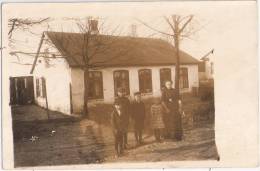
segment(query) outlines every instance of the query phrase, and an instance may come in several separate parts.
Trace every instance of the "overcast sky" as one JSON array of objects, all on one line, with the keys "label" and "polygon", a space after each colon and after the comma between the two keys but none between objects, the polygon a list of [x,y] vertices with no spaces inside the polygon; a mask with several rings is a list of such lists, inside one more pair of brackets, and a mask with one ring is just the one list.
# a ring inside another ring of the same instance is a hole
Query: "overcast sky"
[{"label": "overcast sky", "polygon": [[[64,20],[64,18],[79,18],[83,19],[89,16],[98,17],[100,20],[105,22],[104,26],[104,30],[108,33],[115,28],[118,28],[115,34],[122,35],[129,35],[131,24],[137,24],[137,36],[146,37],[152,35],[155,37],[161,37],[160,33],[153,35],[155,32],[138,22],[137,19],[141,20],[159,30],[165,31],[169,31],[169,27],[166,23],[163,17],[175,14],[184,16],[194,14],[194,19],[191,26],[198,31],[189,39],[182,40],[181,45],[181,49],[198,59],[199,59],[214,47],[215,51],[214,58],[226,58],[228,62],[232,62],[235,56],[249,56],[255,54],[256,42],[256,7],[254,1],[240,2],[227,2],[223,1],[219,2],[212,2],[208,1],[202,2],[178,2],[169,2],[131,3],[91,3],[77,4],[73,3],[59,4],[31,4],[25,3],[4,5],[3,16],[3,27],[7,27],[6,22],[8,18],[16,17],[23,18],[31,18],[35,19],[49,17],[52,19],[48,24],[33,27],[32,31],[40,35],[44,31],[48,30],[55,31],[60,31],[77,32],[78,30],[74,20]],[[40,40],[40,36],[33,36],[22,31],[18,31],[13,34],[14,39],[20,40],[16,43],[17,50],[30,51],[36,52]],[[27,73],[28,69],[19,69],[16,67],[11,67],[12,73],[23,72]]]}]

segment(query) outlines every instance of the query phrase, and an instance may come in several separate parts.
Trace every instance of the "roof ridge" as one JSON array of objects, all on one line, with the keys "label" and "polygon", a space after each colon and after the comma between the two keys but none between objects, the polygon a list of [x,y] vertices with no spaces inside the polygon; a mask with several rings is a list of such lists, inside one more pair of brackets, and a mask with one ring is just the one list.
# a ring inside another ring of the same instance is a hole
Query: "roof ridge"
[{"label": "roof ridge", "polygon": [[[143,39],[154,40],[161,41],[165,43],[167,43],[172,46],[174,46],[170,44],[170,43],[165,40],[161,39],[163,38],[159,38],[143,37],[136,37],[124,35],[110,35],[102,34],[98,34],[95,36],[100,36],[115,37],[122,38],[137,39]],[[45,31],[43,32],[48,34],[49,33],[67,34],[76,34],[81,35],[84,33],[76,32],[66,32],[50,31]]]}]

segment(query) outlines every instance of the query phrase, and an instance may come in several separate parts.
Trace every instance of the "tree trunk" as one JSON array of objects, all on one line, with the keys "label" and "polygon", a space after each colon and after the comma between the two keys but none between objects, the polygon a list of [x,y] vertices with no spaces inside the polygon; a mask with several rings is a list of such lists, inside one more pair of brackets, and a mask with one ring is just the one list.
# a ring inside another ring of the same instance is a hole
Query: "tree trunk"
[{"label": "tree trunk", "polygon": [[83,117],[84,117],[88,118],[89,117],[88,112],[88,88],[89,72],[88,67],[84,67],[84,98],[83,113]]},{"label": "tree trunk", "polygon": [[176,29],[174,33],[174,38],[175,48],[176,58],[175,75],[175,85],[176,95],[177,103],[178,103],[176,107],[177,107],[176,112],[177,114],[175,120],[178,120],[174,123],[175,125],[175,138],[177,138],[181,140],[183,135],[182,126],[182,119],[181,114],[179,108],[180,108],[179,104],[180,96],[180,89],[179,85],[180,75],[180,62],[179,45],[179,35],[180,37],[179,29],[179,25],[178,21],[175,21],[175,29]]},{"label": "tree trunk", "polygon": [[[180,67],[180,63],[179,48],[179,36],[178,29],[177,29],[174,35],[175,35],[174,38],[175,49],[176,57],[175,75],[175,89],[177,93],[176,94],[177,97],[176,97],[179,101],[180,97],[179,81]],[[177,27],[179,26],[175,27],[175,28],[179,28]]]}]

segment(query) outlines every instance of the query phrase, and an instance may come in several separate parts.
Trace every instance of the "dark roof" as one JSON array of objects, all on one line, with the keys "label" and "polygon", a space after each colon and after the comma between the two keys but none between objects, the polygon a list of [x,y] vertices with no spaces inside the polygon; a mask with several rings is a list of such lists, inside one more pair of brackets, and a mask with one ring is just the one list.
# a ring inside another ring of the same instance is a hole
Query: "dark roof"
[{"label": "dark roof", "polygon": [[[160,65],[168,65],[175,64],[176,61],[175,50],[173,46],[167,42],[160,39],[149,38],[131,37],[100,35],[91,35],[88,40],[85,35],[85,41],[84,38],[84,34],[80,33],[49,32],[46,32],[49,38],[52,42],[57,48],[63,56],[65,56],[68,62],[71,67],[76,67],[82,65],[84,61],[83,60],[82,54],[88,54],[90,59],[89,63],[95,66],[111,67],[112,66],[137,66]],[[188,54],[180,50],[180,60],[181,64],[198,64],[199,61]],[[83,48],[83,44],[88,45],[88,47]],[[83,43],[87,41],[89,42],[90,43]]]}]

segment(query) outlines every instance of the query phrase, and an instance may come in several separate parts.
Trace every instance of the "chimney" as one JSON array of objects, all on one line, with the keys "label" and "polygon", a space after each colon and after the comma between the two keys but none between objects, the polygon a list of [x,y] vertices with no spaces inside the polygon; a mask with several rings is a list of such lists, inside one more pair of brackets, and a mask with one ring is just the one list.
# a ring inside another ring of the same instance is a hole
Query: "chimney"
[{"label": "chimney", "polygon": [[134,24],[133,23],[130,27],[130,36],[135,37],[137,37],[137,26]]},{"label": "chimney", "polygon": [[92,19],[92,18],[88,20],[89,27],[91,34],[98,34],[99,33],[98,26],[98,20],[96,19]]}]

